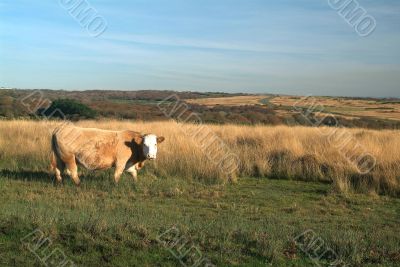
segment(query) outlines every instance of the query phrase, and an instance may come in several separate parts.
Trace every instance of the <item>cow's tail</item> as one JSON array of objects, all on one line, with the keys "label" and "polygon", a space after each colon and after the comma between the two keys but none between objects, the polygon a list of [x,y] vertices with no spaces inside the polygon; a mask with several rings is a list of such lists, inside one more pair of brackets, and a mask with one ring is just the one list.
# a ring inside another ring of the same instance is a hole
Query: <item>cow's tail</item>
[{"label": "cow's tail", "polygon": [[50,167],[50,171],[54,171],[57,167],[57,154],[56,156],[57,151],[57,147],[55,134],[53,134],[51,140],[51,156]]}]

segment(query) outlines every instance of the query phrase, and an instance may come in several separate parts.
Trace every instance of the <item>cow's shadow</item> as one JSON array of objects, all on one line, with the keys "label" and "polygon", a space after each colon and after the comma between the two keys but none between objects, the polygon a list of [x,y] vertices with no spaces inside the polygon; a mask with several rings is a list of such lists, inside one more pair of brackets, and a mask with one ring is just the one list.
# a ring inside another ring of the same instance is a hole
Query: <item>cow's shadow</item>
[{"label": "cow's shadow", "polygon": [[[55,186],[59,186],[70,185],[75,186],[70,176],[65,173],[62,174],[63,180],[61,183],[57,181],[53,172],[45,171],[37,170],[39,171],[27,170],[18,170],[0,169],[0,179],[5,179],[21,181],[28,182],[32,182],[52,184]],[[113,170],[92,172],[85,170],[80,173],[82,185],[90,185],[95,187],[99,189],[109,190],[114,185],[115,185],[113,177]],[[130,175],[126,174],[125,173],[126,178],[122,180],[130,180]],[[132,187],[136,188],[136,184]]]},{"label": "cow's shadow", "polygon": [[49,172],[42,171],[20,170],[13,170],[3,169],[1,170],[0,171],[0,177],[2,177],[8,179],[24,181],[35,182],[43,182],[52,183],[56,180],[53,174]]}]

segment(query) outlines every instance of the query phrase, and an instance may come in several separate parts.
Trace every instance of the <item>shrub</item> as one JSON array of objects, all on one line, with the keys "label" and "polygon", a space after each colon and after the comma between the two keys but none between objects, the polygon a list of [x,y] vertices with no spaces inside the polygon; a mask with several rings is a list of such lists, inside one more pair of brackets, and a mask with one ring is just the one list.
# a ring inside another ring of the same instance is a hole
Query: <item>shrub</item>
[{"label": "shrub", "polygon": [[73,119],[91,119],[96,117],[96,112],[89,107],[75,100],[69,99],[57,99],[51,103],[50,107],[44,110],[39,110],[40,115],[48,116],[49,117]]}]

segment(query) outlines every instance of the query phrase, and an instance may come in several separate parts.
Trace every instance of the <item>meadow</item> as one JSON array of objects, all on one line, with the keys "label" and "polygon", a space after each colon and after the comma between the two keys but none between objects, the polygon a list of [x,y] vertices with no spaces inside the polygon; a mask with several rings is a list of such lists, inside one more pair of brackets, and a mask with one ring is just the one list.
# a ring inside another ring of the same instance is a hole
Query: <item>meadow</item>
[{"label": "meadow", "polygon": [[[57,185],[49,167],[51,130],[61,122],[45,121],[14,120],[0,122],[0,266],[42,266],[40,262],[19,240],[37,228],[44,232],[59,249],[78,266],[179,266],[179,261],[159,240],[159,235],[174,227],[213,264],[219,266],[310,266],[315,264],[309,254],[296,243],[296,237],[311,229],[341,261],[349,266],[398,266],[400,262],[400,238],[397,233],[400,226],[400,169],[400,132],[392,130],[345,129],[275,126],[202,125],[222,140],[226,147],[240,158],[234,172],[228,175],[209,159],[201,148],[205,136],[188,134],[201,125],[182,125],[172,121],[156,122],[137,122],[106,120],[76,122],[78,126],[108,129],[127,129],[166,136],[166,141],[160,145],[157,160],[146,165],[136,184],[125,173],[120,184],[114,185],[111,171],[90,172],[80,169],[82,184],[80,188],[75,187],[67,176],[63,185]],[[376,163],[370,172],[361,175],[351,158],[366,151],[375,157]],[[318,261],[322,266],[332,262],[332,255],[322,254]],[[352,142],[341,142],[344,136]],[[219,147],[209,147],[212,152]]]}]

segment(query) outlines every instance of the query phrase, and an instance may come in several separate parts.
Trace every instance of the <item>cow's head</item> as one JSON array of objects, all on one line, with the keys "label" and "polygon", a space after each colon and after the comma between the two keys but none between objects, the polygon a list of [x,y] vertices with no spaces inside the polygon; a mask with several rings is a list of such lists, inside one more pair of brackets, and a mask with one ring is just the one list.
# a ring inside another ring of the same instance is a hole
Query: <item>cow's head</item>
[{"label": "cow's head", "polygon": [[147,134],[142,136],[141,136],[139,140],[136,141],[139,141],[141,143],[143,150],[143,154],[145,158],[151,160],[156,159],[157,155],[157,145],[161,143],[165,140],[165,138],[161,136],[162,137],[157,137],[156,135],[152,134]]}]

